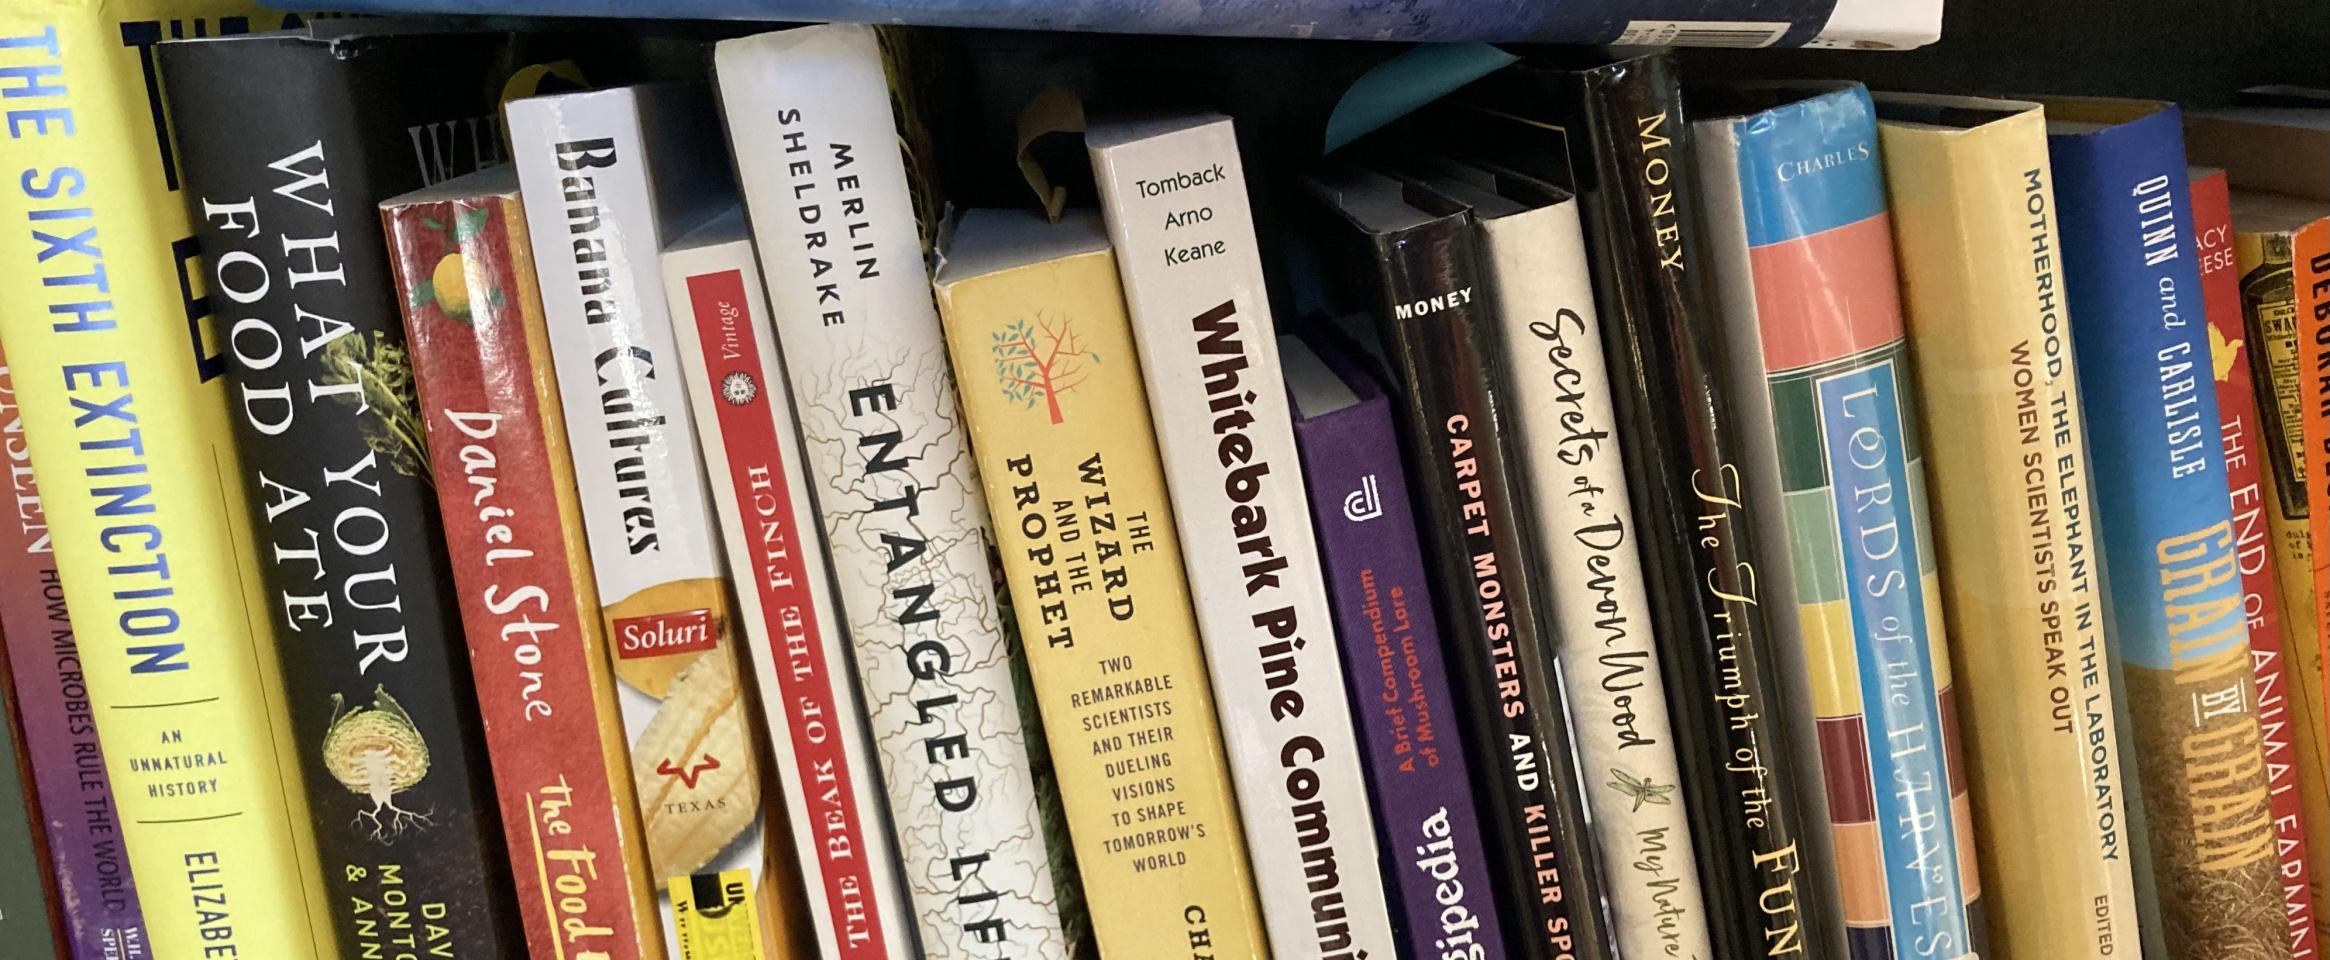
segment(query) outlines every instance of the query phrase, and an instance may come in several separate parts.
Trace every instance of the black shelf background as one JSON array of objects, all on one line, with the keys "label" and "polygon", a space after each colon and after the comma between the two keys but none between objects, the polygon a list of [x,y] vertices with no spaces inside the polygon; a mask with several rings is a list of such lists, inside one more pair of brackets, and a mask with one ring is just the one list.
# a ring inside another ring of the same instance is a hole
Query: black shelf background
[{"label": "black shelf background", "polygon": [[1698,79],[1735,75],[1778,77],[1840,76],[1863,80],[1875,88],[1943,92],[2044,93],[2155,97],[2200,106],[2223,105],[2237,89],[2262,83],[2330,87],[2330,0],[1945,0],[1943,39],[1937,44],[1909,52],[1817,51],[1689,51],[1684,58]]}]

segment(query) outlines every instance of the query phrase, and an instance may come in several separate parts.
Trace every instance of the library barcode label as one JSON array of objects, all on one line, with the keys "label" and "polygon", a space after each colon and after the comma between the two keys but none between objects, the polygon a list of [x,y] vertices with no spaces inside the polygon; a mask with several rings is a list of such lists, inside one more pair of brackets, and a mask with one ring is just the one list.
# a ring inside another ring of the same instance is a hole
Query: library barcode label
[{"label": "library barcode label", "polygon": [[1771,46],[1785,35],[1790,25],[1786,22],[1758,21],[1644,21],[1629,21],[1625,31],[1612,43],[1619,46],[1662,46],[1667,45],[1712,47],[1759,48]]}]

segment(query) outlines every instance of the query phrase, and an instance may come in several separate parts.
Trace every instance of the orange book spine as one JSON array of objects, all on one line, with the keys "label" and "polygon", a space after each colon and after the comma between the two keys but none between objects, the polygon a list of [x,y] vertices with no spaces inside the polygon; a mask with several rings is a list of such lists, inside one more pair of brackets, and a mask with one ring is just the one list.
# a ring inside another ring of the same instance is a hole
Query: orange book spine
[{"label": "orange book spine", "polygon": [[[2292,257],[2300,332],[2299,342],[2306,468],[2304,472],[2311,504],[2330,504],[2330,223],[2318,220],[2292,235]],[[2330,624],[2330,509],[2308,510],[2309,538],[2312,548],[2312,619],[2319,637],[2322,624]],[[2323,657],[2323,682],[2330,688],[2330,657]]]}]

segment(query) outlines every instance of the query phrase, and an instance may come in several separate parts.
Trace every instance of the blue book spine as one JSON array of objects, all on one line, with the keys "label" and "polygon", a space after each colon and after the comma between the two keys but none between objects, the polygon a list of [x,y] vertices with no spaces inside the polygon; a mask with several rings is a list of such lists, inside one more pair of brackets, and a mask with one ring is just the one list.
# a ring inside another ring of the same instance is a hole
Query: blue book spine
[{"label": "blue book spine", "polygon": [[1915,9],[1870,36],[1822,35],[1838,0],[1535,0],[1208,0],[1204,3],[1145,0],[666,0],[644,5],[638,0],[341,0],[332,9],[361,12],[598,16],[911,24],[929,26],[1231,36],[1424,41],[1530,41],[1593,44],[1799,47],[1816,39],[1831,42],[1871,40],[1888,45],[1912,46],[1930,39],[1928,27],[1918,26],[1924,11],[1938,12],[1938,2],[1895,0]]},{"label": "blue book spine", "polygon": [[1719,196],[1710,209],[1735,212],[1745,240],[1746,283],[1724,281],[1736,345],[1759,345],[1770,420],[1743,426],[1743,435],[1760,438],[1782,488],[1788,536],[1759,539],[1790,556],[1770,568],[1773,584],[1793,581],[1817,721],[1850,945],[1858,960],[1922,956],[1954,957],[1981,950],[1979,881],[1970,852],[1971,811],[1962,776],[1953,776],[1956,731],[1937,564],[1928,532],[1921,437],[1915,432],[1903,322],[1873,105],[1864,87],[1853,85],[1723,121],[1714,142],[1731,147],[1738,206]]},{"label": "blue book spine", "polygon": [[2050,154],[2056,175],[2063,265],[2090,444],[2097,464],[2094,510],[2109,590],[2108,635],[2123,674],[2137,793],[2158,909],[2153,913],[2170,957],[2287,957],[2271,813],[2232,518],[2199,272],[2179,111],[2171,106],[2081,101],[2051,108]]},{"label": "blue book spine", "polygon": [[1428,960],[1502,960],[1507,956],[1472,796],[1472,784],[1449,680],[1388,399],[1368,375],[1339,356],[1326,361],[1360,399],[1357,404],[1310,416],[1298,392],[1295,430],[1353,710],[1368,755],[1364,773],[1375,796],[1376,823],[1394,896],[1390,898],[1407,955]]}]

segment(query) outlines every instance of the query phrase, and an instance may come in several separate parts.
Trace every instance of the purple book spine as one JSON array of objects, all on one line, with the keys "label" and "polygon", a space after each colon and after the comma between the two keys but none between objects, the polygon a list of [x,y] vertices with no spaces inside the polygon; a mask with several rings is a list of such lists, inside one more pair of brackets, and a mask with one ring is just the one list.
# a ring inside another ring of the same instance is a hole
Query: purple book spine
[{"label": "purple book spine", "polygon": [[1505,953],[1470,791],[1471,782],[1441,649],[1441,643],[1387,398],[1367,374],[1327,358],[1362,402],[1314,417],[1298,416],[1294,429],[1318,532],[1336,631],[1357,722],[1368,756],[1366,771],[1405,940],[1419,960],[1503,960]]},{"label": "purple book spine", "polygon": [[120,827],[55,563],[4,358],[0,361],[0,453],[5,453],[10,517],[0,525],[0,637],[4,637],[23,731],[23,746],[31,761],[32,784],[44,822],[62,908],[60,914],[74,960],[147,960],[152,955],[121,838]]}]

